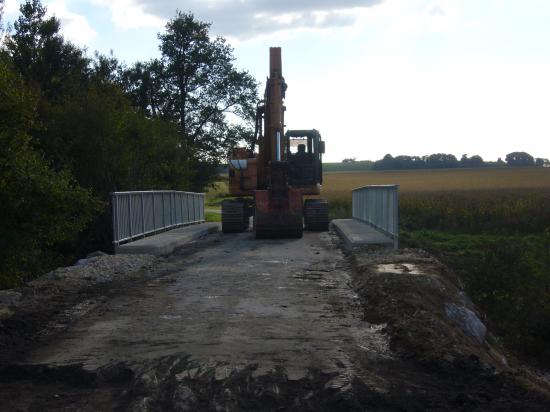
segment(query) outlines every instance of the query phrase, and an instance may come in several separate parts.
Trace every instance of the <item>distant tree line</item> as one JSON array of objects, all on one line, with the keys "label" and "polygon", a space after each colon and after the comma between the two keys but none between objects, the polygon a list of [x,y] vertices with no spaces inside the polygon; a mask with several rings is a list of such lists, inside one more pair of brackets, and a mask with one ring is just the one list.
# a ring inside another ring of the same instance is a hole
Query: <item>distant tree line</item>
[{"label": "distant tree line", "polygon": [[478,155],[474,155],[469,158],[465,153],[459,161],[454,155],[441,153],[433,154],[425,156],[412,156],[402,155],[394,157],[390,154],[385,155],[382,159],[375,161],[373,165],[373,170],[435,169],[452,168],[471,168],[508,166],[515,167],[531,166],[546,167],[550,167],[550,160],[543,158],[536,158],[525,152],[514,152],[507,155],[504,162],[500,157],[496,162],[490,162],[484,161],[482,157]]},{"label": "distant tree line", "polygon": [[111,55],[107,56],[96,53],[93,57],[61,36],[59,19],[46,16],[46,9],[39,0],[27,0],[20,5],[20,17],[7,29],[1,18],[4,0],[0,0],[0,241],[0,286],[15,284],[30,274],[39,272],[95,249],[110,248],[109,193],[113,191],[159,189],[202,190],[216,178],[217,170],[229,148],[239,141],[250,141],[253,137],[254,110],[257,99],[257,83],[251,75],[234,67],[233,51],[222,37],[212,38],[209,33],[210,24],[196,20],[192,14],[178,12],[159,36],[161,58],[126,66]]}]

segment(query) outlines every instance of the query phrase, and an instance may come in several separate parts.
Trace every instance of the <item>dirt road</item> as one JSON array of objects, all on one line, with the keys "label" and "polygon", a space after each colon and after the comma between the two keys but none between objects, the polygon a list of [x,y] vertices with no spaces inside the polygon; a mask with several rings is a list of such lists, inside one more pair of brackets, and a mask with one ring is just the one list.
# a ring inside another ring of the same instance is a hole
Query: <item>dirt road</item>
[{"label": "dirt road", "polygon": [[239,411],[244,410],[515,410],[519,405],[530,411],[548,405],[545,399],[520,387],[475,361],[461,360],[444,367],[423,364],[392,353],[385,323],[371,324],[365,320],[365,300],[356,294],[350,260],[341,253],[334,235],[327,233],[308,233],[300,240],[255,240],[250,233],[233,235],[213,235],[139,273],[130,280],[109,283],[87,291],[68,309],[72,321],[61,325],[49,323],[48,339],[39,339],[20,358],[3,368],[0,386],[0,410],[131,410],[135,411],[176,410]]},{"label": "dirt road", "polygon": [[126,285],[122,294],[97,307],[52,344],[31,353],[27,361],[33,364],[66,365],[82,363],[86,369],[92,370],[120,361],[130,363],[170,356],[187,354],[202,364],[225,363],[218,374],[225,377],[232,371],[256,362],[264,371],[280,366],[288,370],[292,377],[302,378],[312,366],[331,371],[341,369],[337,364],[351,365],[349,358],[359,346],[383,345],[375,351],[382,354],[387,349],[383,337],[363,322],[360,304],[350,285],[351,279],[341,252],[333,246],[328,234],[309,234],[299,240],[256,241],[247,233],[221,237],[221,241],[209,245],[190,257],[174,256],[156,268],[159,273],[166,273],[146,282]]}]

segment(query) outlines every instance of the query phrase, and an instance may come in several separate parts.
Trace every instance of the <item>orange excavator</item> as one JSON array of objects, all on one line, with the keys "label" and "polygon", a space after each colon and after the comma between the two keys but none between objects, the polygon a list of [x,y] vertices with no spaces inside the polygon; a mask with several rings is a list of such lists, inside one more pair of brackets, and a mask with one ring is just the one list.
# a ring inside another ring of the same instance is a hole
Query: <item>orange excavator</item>
[{"label": "orange excavator", "polygon": [[228,163],[229,177],[229,193],[234,199],[222,201],[222,231],[226,233],[246,231],[252,215],[256,238],[301,238],[304,229],[320,231],[329,229],[328,204],[326,200],[317,198],[309,198],[303,202],[303,195],[320,195],[322,180],[322,156],[326,148],[317,130],[289,130],[285,133],[284,114],[286,109],[283,103],[287,87],[282,71],[281,48],[270,48],[270,73],[267,82],[264,97],[257,105],[255,139],[251,148],[235,147],[230,154]]}]

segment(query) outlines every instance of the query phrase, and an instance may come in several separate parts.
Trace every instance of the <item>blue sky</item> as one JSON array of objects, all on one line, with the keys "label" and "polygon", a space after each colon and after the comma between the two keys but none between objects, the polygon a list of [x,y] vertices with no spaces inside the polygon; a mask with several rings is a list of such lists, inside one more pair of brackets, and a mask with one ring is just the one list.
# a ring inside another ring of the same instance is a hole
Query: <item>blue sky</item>
[{"label": "blue sky", "polygon": [[[177,9],[194,12],[200,19],[212,22],[212,32],[227,37],[234,48],[237,64],[261,80],[267,75],[269,46],[282,46],[283,66],[289,88],[287,94],[287,125],[291,128],[318,128],[327,142],[326,160],[339,161],[346,157],[377,159],[387,153],[418,155],[440,152],[452,153],[457,156],[479,154],[490,161],[512,151],[525,150],[536,156],[550,157],[550,0],[343,0],[186,0],[52,0],[43,2],[62,22],[62,30],[67,38],[93,51],[113,54],[128,63],[158,56],[157,34]],[[16,19],[19,0],[6,0],[6,21]]]}]

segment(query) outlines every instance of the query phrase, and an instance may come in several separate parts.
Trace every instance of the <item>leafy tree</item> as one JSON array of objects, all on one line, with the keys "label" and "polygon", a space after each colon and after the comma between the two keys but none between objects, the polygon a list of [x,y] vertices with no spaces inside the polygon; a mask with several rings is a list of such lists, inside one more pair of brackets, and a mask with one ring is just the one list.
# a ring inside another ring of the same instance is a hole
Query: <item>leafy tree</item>
[{"label": "leafy tree", "polygon": [[[54,18],[46,18],[46,10],[38,0],[27,1],[21,5],[21,15],[15,25],[15,31],[7,43],[7,57],[36,96],[33,110],[41,127],[31,127],[27,131],[36,147],[42,149],[55,170],[74,176],[79,185],[93,190],[94,195],[105,201],[113,190],[168,189],[191,189],[191,178],[197,173],[195,153],[181,137],[176,125],[172,122],[155,117],[151,119],[133,108],[132,104],[120,86],[124,70],[114,56],[96,54],[94,59],[85,58],[84,52],[64,40],[59,31],[59,22]],[[110,249],[110,208],[97,211],[93,221],[79,241],[66,246],[68,253],[86,253],[93,249]]]},{"label": "leafy tree", "polygon": [[78,181],[85,187],[92,187],[101,197],[106,199],[111,191],[124,190],[157,189],[189,189],[192,172],[190,165],[191,152],[186,145],[181,143],[176,128],[173,124],[155,119],[147,119],[141,114],[135,112],[121,90],[111,83],[90,82],[87,86],[66,95],[64,103],[48,107],[47,117],[49,123],[55,125],[46,132],[48,140],[63,142],[63,161],[73,172]]},{"label": "leafy tree", "polygon": [[200,143],[208,134],[208,129],[225,126],[225,114],[230,113],[242,119],[249,120],[253,119],[255,106],[257,99],[257,86],[253,77],[245,71],[238,71],[233,64],[234,60],[231,47],[226,44],[226,40],[220,37],[210,40],[209,32],[210,24],[198,21],[190,14],[178,12],[176,17],[167,24],[165,33],[158,36],[161,41],[160,48],[162,55],[163,78],[172,89],[165,110],[178,120],[182,134],[190,144]]},{"label": "leafy tree", "polygon": [[534,166],[535,162],[534,158],[529,154],[525,152],[513,152],[506,155],[506,163],[510,166]]},{"label": "leafy tree", "polygon": [[32,85],[36,85],[50,99],[61,100],[66,89],[76,82],[81,82],[88,74],[89,60],[85,57],[83,52],[71,43],[65,41],[60,33],[60,21],[54,17],[45,18],[46,9],[39,0],[27,0],[19,6],[21,14],[14,24],[15,32],[7,38],[6,47],[10,54],[15,67],[26,79]]},{"label": "leafy tree", "polygon": [[163,92],[163,68],[160,60],[152,60],[149,62],[138,62],[133,66],[123,71],[120,80],[125,91],[135,107],[143,113],[150,117],[155,117],[164,118],[163,103],[166,99],[166,93]]},{"label": "leafy tree", "polygon": [[382,159],[375,162],[373,166],[373,170],[387,170],[395,168],[395,164],[393,156],[390,154],[386,154]]},{"label": "leafy tree", "polygon": [[545,158],[536,158],[535,161],[535,165],[539,167],[546,167],[550,166],[550,160]]},{"label": "leafy tree", "polygon": [[424,159],[426,163],[427,168],[451,168],[458,167],[459,163],[455,156],[451,154],[438,153],[434,154],[428,156]]},{"label": "leafy tree", "polygon": [[101,205],[92,195],[90,191],[80,188],[67,171],[56,172],[51,169],[41,153],[36,148],[29,131],[36,128],[36,99],[23,83],[4,57],[0,57],[0,145],[2,149],[0,153],[0,234],[0,286],[13,286],[19,282],[24,275],[43,268],[46,250],[56,243],[72,238],[88,224],[94,214],[98,212]]},{"label": "leafy tree", "polygon": [[257,98],[257,83],[248,72],[237,69],[234,65],[233,51],[224,38],[219,37],[212,39],[209,34],[210,24],[199,21],[191,14],[178,12],[175,18],[168,22],[165,33],[159,34],[161,58],[147,63],[138,63],[125,72],[122,81],[135,106],[150,116],[172,121],[177,124],[181,137],[181,141],[195,150],[197,173],[195,180],[195,187],[200,187],[208,183],[215,174],[220,160],[225,157],[230,147],[240,140],[251,142],[253,138],[253,128]]},{"label": "leafy tree", "polygon": [[421,169],[426,167],[425,163],[422,158],[416,156],[412,156],[402,155],[394,157],[390,154],[386,154],[384,158],[374,163],[373,169],[378,170],[388,170],[393,169],[397,170],[410,169]]},{"label": "leafy tree", "polygon": [[469,158],[465,153],[462,157],[460,161],[460,166],[463,167],[470,167],[472,168],[481,167],[485,165],[485,163],[482,157],[478,155],[474,155]]}]

